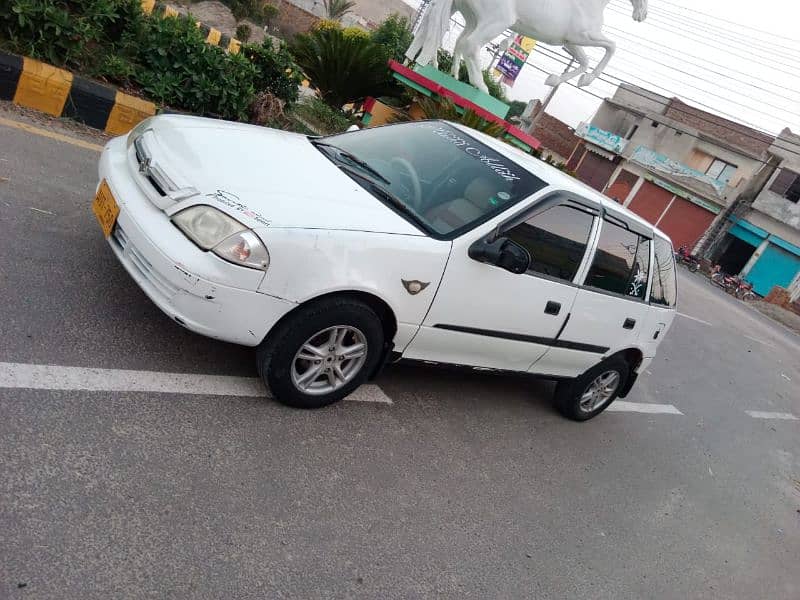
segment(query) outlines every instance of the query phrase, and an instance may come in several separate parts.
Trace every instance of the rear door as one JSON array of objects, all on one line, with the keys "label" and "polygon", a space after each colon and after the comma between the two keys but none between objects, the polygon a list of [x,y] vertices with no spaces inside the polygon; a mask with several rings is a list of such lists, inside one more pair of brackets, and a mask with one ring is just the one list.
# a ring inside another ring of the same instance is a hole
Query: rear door
[{"label": "rear door", "polygon": [[593,234],[600,208],[587,201],[584,205],[571,201],[566,196],[556,195],[547,198],[500,227],[499,235],[510,238],[527,249],[533,259],[527,273],[514,274],[499,267],[471,259],[468,254],[470,245],[491,233],[496,226],[491,224],[477,235],[473,232],[454,241],[450,259],[437,295],[420,331],[404,353],[405,358],[507,370],[525,371],[549,349],[558,337],[577,294],[575,279],[585,264],[588,243]]},{"label": "rear door", "polygon": [[602,360],[603,355],[612,350],[636,346],[641,332],[648,323],[650,309],[647,298],[652,248],[652,240],[641,227],[607,214],[603,218],[594,253],[562,334],[560,344],[550,350],[532,369],[538,373],[571,377],[581,373]]}]

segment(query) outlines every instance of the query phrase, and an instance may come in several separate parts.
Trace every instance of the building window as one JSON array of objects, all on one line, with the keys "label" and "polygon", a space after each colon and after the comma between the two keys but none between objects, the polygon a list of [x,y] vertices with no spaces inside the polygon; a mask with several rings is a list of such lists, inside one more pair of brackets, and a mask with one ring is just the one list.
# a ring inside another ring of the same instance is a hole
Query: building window
[{"label": "building window", "polygon": [[629,131],[625,138],[629,140],[634,136],[637,131],[639,127],[638,125],[633,125],[633,126]]},{"label": "building window", "polygon": [[715,179],[723,182],[727,184],[735,173],[738,167],[735,165],[731,164],[719,159],[715,159],[707,169],[706,174]]},{"label": "building window", "polygon": [[785,168],[780,170],[771,187],[770,190],[782,196],[791,202],[798,203],[800,200],[800,174]]}]

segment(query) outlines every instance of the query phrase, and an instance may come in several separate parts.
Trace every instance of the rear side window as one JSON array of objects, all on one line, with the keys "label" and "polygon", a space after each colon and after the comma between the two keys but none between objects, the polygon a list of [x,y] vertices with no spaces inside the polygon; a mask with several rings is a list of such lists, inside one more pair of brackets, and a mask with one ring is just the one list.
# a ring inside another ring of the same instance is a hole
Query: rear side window
[{"label": "rear side window", "polygon": [[559,205],[545,211],[506,231],[505,236],[529,250],[532,259],[528,273],[542,274],[565,280],[572,281],[584,257],[594,216],[573,206]]},{"label": "rear side window", "polygon": [[648,281],[650,262],[650,240],[608,221],[604,221],[595,256],[585,281],[587,286],[637,299],[644,300]]},{"label": "rear side window", "polygon": [[654,252],[655,262],[653,272],[653,280],[650,298],[651,303],[671,307],[675,307],[677,296],[677,290],[675,264],[673,250],[671,244],[662,238],[656,237],[654,241]]}]

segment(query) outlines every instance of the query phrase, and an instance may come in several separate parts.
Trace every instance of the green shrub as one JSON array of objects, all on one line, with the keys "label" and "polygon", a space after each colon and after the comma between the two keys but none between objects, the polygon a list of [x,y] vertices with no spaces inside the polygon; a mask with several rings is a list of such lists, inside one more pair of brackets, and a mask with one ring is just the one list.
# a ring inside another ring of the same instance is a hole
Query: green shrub
[{"label": "green shrub", "polygon": [[405,57],[405,53],[410,46],[413,40],[413,35],[411,31],[411,24],[408,19],[397,14],[393,14],[385,20],[372,32],[371,37],[373,42],[383,47],[388,57],[393,59],[402,63]]},{"label": "green shrub", "polygon": [[390,74],[387,64],[387,57],[382,48],[368,39],[358,36],[348,36],[340,29],[331,28],[316,30],[296,36],[290,47],[292,55],[322,99],[332,107],[339,109],[347,103],[360,104],[367,96],[397,95],[399,91]]},{"label": "green shrub", "polygon": [[253,82],[256,91],[268,91],[290,104],[298,99],[298,87],[303,79],[298,66],[294,61],[285,44],[281,43],[278,51],[273,48],[271,40],[267,38],[262,44],[250,44],[243,47],[241,53],[246,56],[256,69],[256,74]]},{"label": "green shrub", "polygon": [[245,23],[241,23],[236,27],[235,34],[235,38],[242,42],[246,42],[250,39],[251,35],[251,29],[249,25]]},{"label": "green shrub", "polygon": [[279,10],[274,6],[265,0],[220,0],[230,8],[234,17],[238,20],[247,18],[260,25],[265,25],[278,14]]},{"label": "green shrub", "polygon": [[285,101],[292,102],[297,99],[297,87],[301,79],[299,70],[284,45],[275,51],[270,44],[245,46],[240,54],[228,54],[223,49],[206,44],[203,35],[192,18],[149,16],[142,14],[140,0],[0,0],[0,47],[124,86],[138,88],[150,99],[177,109],[235,119],[244,118],[257,90],[269,91]]},{"label": "green shrub", "polygon": [[139,47],[137,61],[140,66],[134,77],[147,95],[155,101],[203,114],[210,114],[235,119],[244,117],[255,92],[254,81],[258,70],[243,54],[228,54],[221,48],[206,44],[200,30],[192,20],[180,17],[146,19],[146,25],[137,40]]},{"label": "green shrub", "polygon": [[293,107],[291,114],[297,117],[315,130],[318,134],[331,134],[345,131],[349,126],[353,124],[342,111],[333,108],[318,98],[306,98]]},{"label": "green shrub", "polygon": [[58,66],[81,68],[92,67],[104,53],[98,53],[97,49],[115,45],[127,27],[136,27],[139,21],[143,18],[139,0],[20,0],[1,0],[0,5],[0,45],[10,51],[36,58]]}]

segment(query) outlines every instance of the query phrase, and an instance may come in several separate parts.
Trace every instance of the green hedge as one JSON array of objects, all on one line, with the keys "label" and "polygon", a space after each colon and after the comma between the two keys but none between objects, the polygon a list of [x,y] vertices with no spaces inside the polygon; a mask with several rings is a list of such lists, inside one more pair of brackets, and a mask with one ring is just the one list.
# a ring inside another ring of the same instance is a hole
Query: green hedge
[{"label": "green hedge", "polygon": [[0,47],[95,77],[144,94],[148,98],[177,109],[235,119],[244,119],[256,92],[266,90],[290,103],[296,101],[299,70],[284,46],[275,51],[269,41],[262,45],[245,45],[239,54],[230,54],[218,47],[209,45],[193,20],[182,17],[147,16],[142,13],[139,0],[1,0],[0,5]]}]

